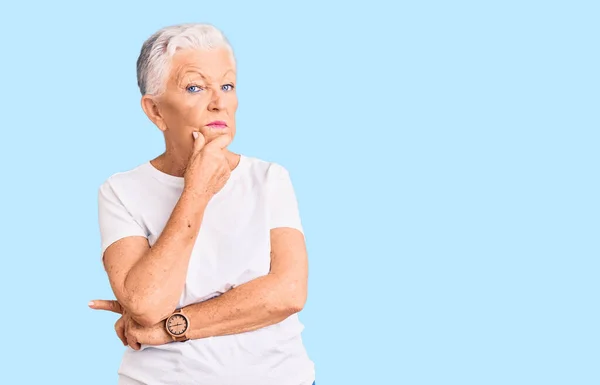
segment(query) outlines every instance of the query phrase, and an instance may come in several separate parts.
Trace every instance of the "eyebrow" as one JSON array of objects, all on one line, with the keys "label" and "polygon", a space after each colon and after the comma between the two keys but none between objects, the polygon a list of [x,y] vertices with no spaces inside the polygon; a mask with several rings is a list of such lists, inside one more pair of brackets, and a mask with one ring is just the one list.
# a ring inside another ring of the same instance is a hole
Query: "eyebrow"
[{"label": "eyebrow", "polygon": [[[196,74],[194,75],[199,75],[204,81],[208,82],[210,81],[203,73],[196,69],[187,69],[187,70],[180,72],[180,73],[177,77],[177,83],[180,84],[185,81],[189,79],[189,75]],[[228,69],[222,76],[221,78],[225,78],[227,75],[231,74],[235,75],[236,73],[234,69]]]},{"label": "eyebrow", "polygon": [[231,73],[235,74],[236,73],[234,69],[230,69],[228,70],[221,76],[224,77]]},{"label": "eyebrow", "polygon": [[188,75],[192,74],[196,74],[200,76],[203,80],[207,80],[206,76],[199,71],[197,70],[186,70],[178,75],[178,82],[180,82],[184,80]]}]

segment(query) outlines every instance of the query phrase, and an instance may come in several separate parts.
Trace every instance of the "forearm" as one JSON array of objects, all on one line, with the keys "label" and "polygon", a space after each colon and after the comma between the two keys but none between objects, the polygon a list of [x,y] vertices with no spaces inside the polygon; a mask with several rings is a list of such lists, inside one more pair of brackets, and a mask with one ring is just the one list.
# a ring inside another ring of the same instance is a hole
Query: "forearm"
[{"label": "forearm", "polygon": [[246,332],[262,328],[280,322],[300,310],[304,304],[294,300],[295,296],[290,293],[290,288],[280,276],[268,275],[253,280],[228,291],[221,296],[199,303],[188,306],[183,309],[184,313],[190,318],[190,330],[188,335],[190,339],[195,339]]},{"label": "forearm", "polygon": [[140,260],[136,262],[127,275],[124,283],[127,300],[125,306],[132,314],[135,319],[145,324],[150,324],[165,317],[174,310],[184,287],[190,257],[200,229],[208,199],[202,195],[197,195],[188,191],[184,191],[174,209],[161,234],[156,242]]}]

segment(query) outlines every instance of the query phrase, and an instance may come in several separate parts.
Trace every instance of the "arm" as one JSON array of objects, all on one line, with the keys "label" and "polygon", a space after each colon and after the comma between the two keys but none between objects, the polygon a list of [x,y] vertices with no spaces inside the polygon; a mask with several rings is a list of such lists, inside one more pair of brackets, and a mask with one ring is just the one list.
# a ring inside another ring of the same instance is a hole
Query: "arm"
[{"label": "arm", "polygon": [[268,173],[267,191],[269,204],[269,221],[271,248],[271,268],[268,274],[241,285],[213,299],[186,307],[182,310],[190,319],[190,331],[187,335],[192,339],[238,333],[254,330],[280,322],[303,308],[307,298],[308,260],[296,196],[289,173],[281,166],[273,164]]},{"label": "arm", "polygon": [[[182,312],[190,319],[189,339],[196,339],[240,333],[254,330],[280,322],[303,308],[307,295],[308,264],[304,238],[300,231],[290,228],[278,228],[271,230],[272,254],[271,270],[268,275],[253,280],[228,291],[219,297],[185,307]],[[114,326],[119,337],[125,345],[129,344],[135,350],[140,350],[140,344],[162,345],[173,341],[165,329],[164,320],[150,326],[144,326],[132,321],[117,301],[101,300],[92,302],[91,307],[95,309],[112,311],[123,315]]]},{"label": "arm", "polygon": [[143,326],[152,326],[169,315],[176,307],[184,287],[190,258],[209,200],[222,188],[229,177],[230,170],[224,150],[231,140],[230,135],[223,135],[207,144],[201,134],[195,133],[194,148],[184,175],[185,181],[184,189],[156,243],[150,248],[139,227],[113,191],[105,184],[100,191],[100,203],[99,217],[102,237],[106,248],[103,255],[104,264],[114,293],[118,301],[134,320]]},{"label": "arm", "polygon": [[230,290],[220,296],[204,302],[191,305],[183,308],[183,313],[190,318],[189,338],[194,339],[240,333],[254,330],[280,322],[303,308],[307,297],[308,261],[304,238],[303,234],[299,230],[291,228],[277,228],[271,230],[271,270],[266,276],[260,277]]},{"label": "arm", "polygon": [[200,228],[208,198],[188,190],[183,192],[160,236],[154,246],[150,249],[147,239],[142,237],[126,237],[114,243],[106,249],[103,259],[112,289],[118,301],[129,313],[134,320],[145,326],[153,325],[170,314],[176,307],[185,283],[190,256]]}]

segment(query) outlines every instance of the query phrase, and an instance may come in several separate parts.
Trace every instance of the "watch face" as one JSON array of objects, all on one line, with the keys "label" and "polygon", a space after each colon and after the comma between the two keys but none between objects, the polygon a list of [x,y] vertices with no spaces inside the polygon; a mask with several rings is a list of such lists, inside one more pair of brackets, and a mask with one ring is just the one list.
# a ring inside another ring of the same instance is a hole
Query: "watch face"
[{"label": "watch face", "polygon": [[188,323],[187,318],[180,314],[173,314],[167,321],[167,326],[166,324],[168,330],[172,335],[177,336],[183,335],[186,331],[188,327]]}]

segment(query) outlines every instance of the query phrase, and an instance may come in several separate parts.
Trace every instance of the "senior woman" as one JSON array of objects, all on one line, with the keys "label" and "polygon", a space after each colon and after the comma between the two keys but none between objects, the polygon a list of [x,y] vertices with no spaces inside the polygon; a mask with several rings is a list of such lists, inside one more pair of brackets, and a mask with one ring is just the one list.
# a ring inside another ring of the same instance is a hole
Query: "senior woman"
[{"label": "senior woman", "polygon": [[278,164],[234,153],[227,149],[236,132],[236,65],[232,49],[223,34],[213,26],[204,24],[186,24],[160,29],[144,43],[137,64],[137,73],[143,111],[165,136],[165,153],[128,171],[111,175],[99,188],[99,220],[103,261],[116,300],[97,300],[90,303],[91,308],[114,311],[123,314],[114,327],[126,347],[119,371],[119,384],[304,385],[314,384],[314,365],[307,355],[301,337],[303,326],[296,315],[306,302],[308,266],[306,248],[294,190],[288,172]]}]

